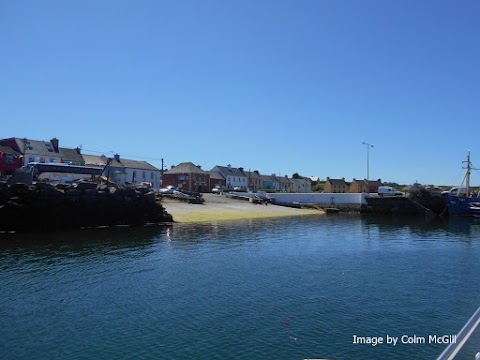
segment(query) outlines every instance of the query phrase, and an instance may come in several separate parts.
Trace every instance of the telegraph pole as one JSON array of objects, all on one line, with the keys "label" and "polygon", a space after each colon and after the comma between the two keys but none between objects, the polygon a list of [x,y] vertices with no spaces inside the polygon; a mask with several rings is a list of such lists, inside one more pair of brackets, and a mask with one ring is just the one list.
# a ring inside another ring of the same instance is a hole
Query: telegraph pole
[{"label": "telegraph pole", "polygon": [[161,175],[160,184],[160,188],[163,188],[163,176],[164,164],[164,160],[165,159],[161,158]]}]

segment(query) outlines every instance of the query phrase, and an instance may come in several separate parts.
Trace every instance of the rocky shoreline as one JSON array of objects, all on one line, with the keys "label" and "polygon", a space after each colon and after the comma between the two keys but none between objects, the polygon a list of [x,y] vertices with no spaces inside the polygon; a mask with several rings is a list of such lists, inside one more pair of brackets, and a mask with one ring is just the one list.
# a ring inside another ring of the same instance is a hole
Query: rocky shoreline
[{"label": "rocky shoreline", "polygon": [[72,185],[54,185],[40,182],[33,185],[0,183],[0,231],[31,231],[121,225],[140,225],[148,223],[158,223],[173,222],[172,216],[167,213],[155,194],[146,187],[124,186],[109,186],[102,184],[84,182]]}]

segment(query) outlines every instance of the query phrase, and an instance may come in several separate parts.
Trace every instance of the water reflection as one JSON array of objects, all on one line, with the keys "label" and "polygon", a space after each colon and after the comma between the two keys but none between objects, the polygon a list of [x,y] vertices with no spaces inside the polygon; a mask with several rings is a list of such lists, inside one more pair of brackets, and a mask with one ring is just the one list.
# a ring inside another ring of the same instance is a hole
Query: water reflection
[{"label": "water reflection", "polygon": [[415,217],[395,216],[362,216],[361,218],[363,231],[368,235],[376,233],[381,237],[383,235],[389,238],[393,236],[403,237],[405,236],[414,238],[418,240],[433,240],[454,235],[464,235],[463,240],[474,240],[479,238],[480,234],[480,220],[473,218],[463,218],[455,217],[447,218],[437,217],[428,221],[422,218]]},{"label": "water reflection", "polygon": [[36,233],[0,234],[0,260],[5,257],[24,255],[27,253],[40,257],[83,255],[111,253],[117,251],[129,251],[133,249],[140,249],[151,246],[160,239],[170,226],[144,226],[142,227],[115,227],[41,233]]}]

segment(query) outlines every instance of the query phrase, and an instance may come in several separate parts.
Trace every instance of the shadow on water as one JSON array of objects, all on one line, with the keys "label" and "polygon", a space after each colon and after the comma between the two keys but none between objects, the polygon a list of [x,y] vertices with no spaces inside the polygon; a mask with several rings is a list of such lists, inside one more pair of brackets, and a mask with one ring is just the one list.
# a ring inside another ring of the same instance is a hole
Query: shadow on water
[{"label": "shadow on water", "polygon": [[34,252],[40,255],[54,252],[59,253],[88,253],[97,252],[101,253],[110,250],[114,250],[140,248],[151,246],[160,238],[165,234],[169,226],[165,225],[157,225],[153,226],[125,227],[114,227],[78,230],[69,230],[53,232],[23,233],[6,233],[0,234],[0,255],[7,253],[18,253],[24,251]]},{"label": "shadow on water", "polygon": [[381,231],[390,232],[405,230],[420,237],[427,237],[441,233],[447,234],[464,235],[472,238],[478,238],[480,235],[480,219],[475,218],[447,217],[436,217],[428,221],[422,218],[405,216],[387,216],[369,215],[367,216],[362,216],[362,226],[366,228],[371,227],[376,227]]}]

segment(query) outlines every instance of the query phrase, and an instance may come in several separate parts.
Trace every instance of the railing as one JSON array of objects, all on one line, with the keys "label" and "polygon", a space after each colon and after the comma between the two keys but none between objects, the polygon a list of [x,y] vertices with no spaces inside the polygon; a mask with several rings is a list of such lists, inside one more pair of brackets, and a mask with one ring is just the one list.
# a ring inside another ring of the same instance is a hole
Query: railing
[{"label": "railing", "polygon": [[[480,306],[457,335],[456,337],[456,341],[450,344],[442,353],[436,360],[450,360],[454,358],[461,349],[470,336],[474,331],[480,322]],[[480,352],[475,357],[476,360],[480,359]]]}]

